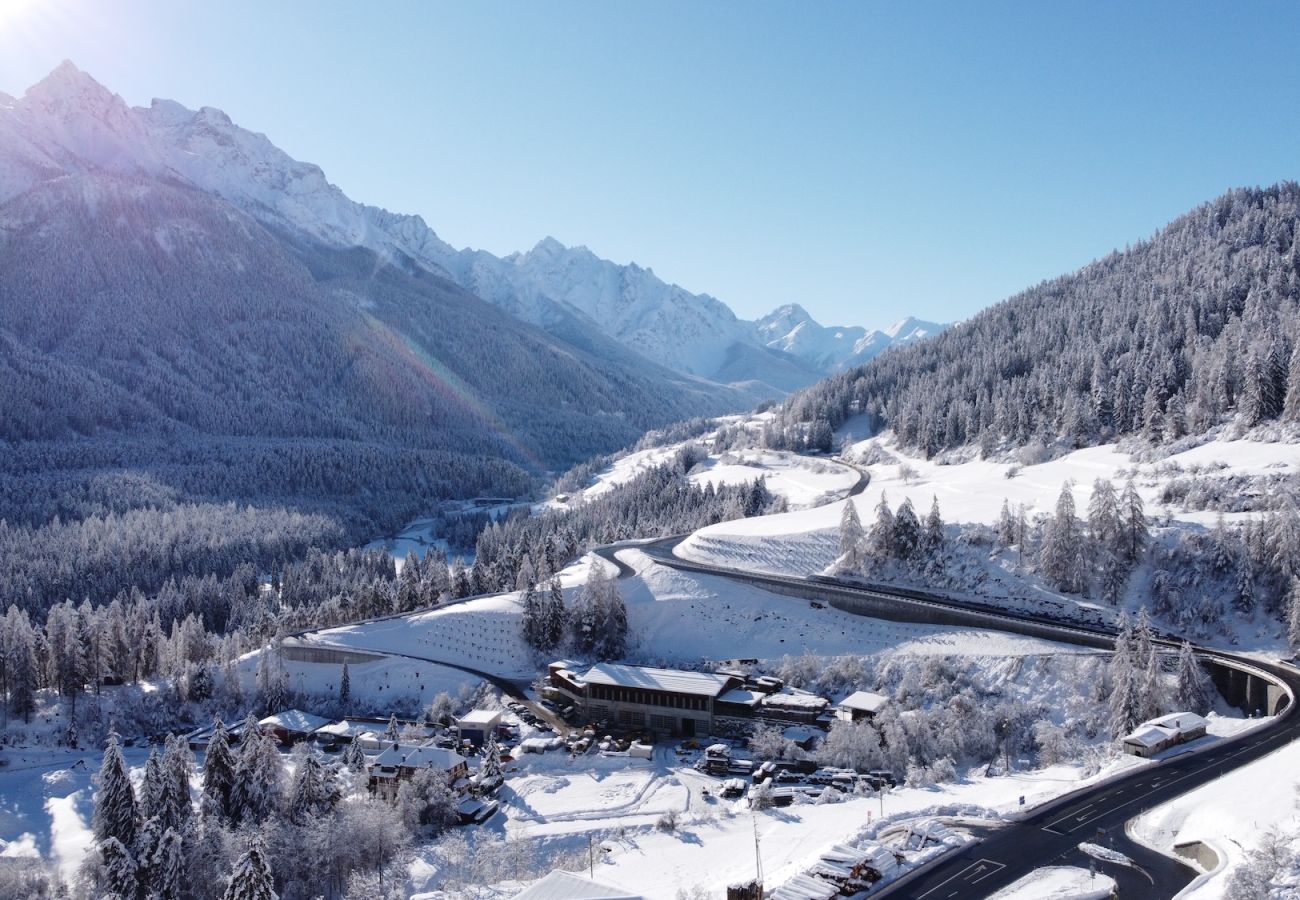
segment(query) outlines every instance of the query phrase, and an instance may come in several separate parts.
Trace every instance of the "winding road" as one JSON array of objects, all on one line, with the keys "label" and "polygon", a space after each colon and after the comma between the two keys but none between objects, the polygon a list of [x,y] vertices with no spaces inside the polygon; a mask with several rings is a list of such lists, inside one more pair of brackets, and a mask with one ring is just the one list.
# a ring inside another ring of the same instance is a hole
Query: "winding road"
[{"label": "winding road", "polygon": [[[1134,868],[1100,861],[1096,865],[1116,880],[1124,897],[1173,898],[1198,872],[1178,860],[1140,845],[1125,833],[1125,824],[1136,816],[1280,748],[1300,737],[1300,718],[1293,698],[1300,696],[1300,672],[1293,667],[1259,661],[1207,648],[1196,648],[1203,659],[1243,664],[1262,671],[1290,689],[1293,701],[1273,719],[1238,736],[1210,742],[1135,771],[1071,793],[1033,809],[1024,819],[993,830],[978,840],[909,873],[874,896],[918,900],[971,900],[990,895],[1039,867],[1068,864],[1088,867],[1090,860],[1077,846],[1084,841],[1117,849],[1136,863]],[[618,550],[635,547],[658,563],[681,570],[725,578],[811,600],[837,596],[868,595],[874,603],[891,602],[897,607],[898,618],[919,617],[928,608],[947,607],[951,612],[980,619],[987,628],[1022,632],[1026,626],[1057,641],[1091,647],[1113,641],[1114,633],[1097,627],[1055,623],[1038,616],[1009,612],[994,613],[938,598],[921,599],[874,585],[870,587],[736,569],[681,559],[672,552],[686,536],[676,536],[655,541],[605,546],[594,552],[617,566],[623,578],[633,571],[617,557]],[[1174,641],[1156,640],[1157,644],[1176,650]]]}]

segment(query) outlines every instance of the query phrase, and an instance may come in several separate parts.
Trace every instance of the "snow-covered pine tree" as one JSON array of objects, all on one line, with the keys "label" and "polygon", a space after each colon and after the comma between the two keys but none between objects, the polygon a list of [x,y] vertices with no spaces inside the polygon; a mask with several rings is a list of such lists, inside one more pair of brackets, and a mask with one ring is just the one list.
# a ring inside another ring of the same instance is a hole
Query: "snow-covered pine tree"
[{"label": "snow-covered pine tree", "polygon": [[562,645],[568,626],[568,618],[564,602],[563,592],[558,577],[551,577],[543,606],[543,626],[541,634],[542,640],[540,648],[543,652],[553,652]]},{"label": "snow-covered pine tree", "polygon": [[1111,686],[1108,702],[1110,715],[1110,732],[1113,738],[1118,739],[1130,733],[1142,719],[1141,715],[1143,703],[1140,693],[1140,673],[1136,662],[1137,656],[1136,639],[1132,622],[1124,612],[1119,617],[1115,649],[1108,666],[1108,676]]},{"label": "snow-covered pine tree", "polygon": [[882,492],[881,498],[876,508],[876,518],[868,534],[868,546],[873,556],[877,559],[882,560],[891,558],[894,554],[895,540],[895,517],[888,503],[886,495]]},{"label": "snow-covered pine tree", "polygon": [[1130,476],[1120,499],[1120,509],[1124,532],[1122,549],[1124,557],[1130,564],[1135,563],[1141,556],[1149,539],[1149,531],[1146,519],[1144,504],[1136,487],[1134,479]]},{"label": "snow-covered pine tree", "polygon": [[138,800],[138,813],[141,820],[145,821],[158,816],[165,802],[164,796],[167,788],[164,778],[161,760],[156,747],[151,747],[146,762],[144,775],[140,785]]},{"label": "snow-covered pine tree", "polygon": [[1210,710],[1210,701],[1204,672],[1196,659],[1190,643],[1183,641],[1180,646],[1177,662],[1175,697],[1180,711],[1189,711],[1202,716]]},{"label": "snow-covered pine tree", "polygon": [[253,839],[245,853],[239,857],[222,900],[278,900],[274,887],[274,880],[264,847],[259,839]]},{"label": "snow-covered pine tree", "polygon": [[487,744],[483,751],[480,764],[478,779],[480,784],[498,782],[502,776],[502,765],[499,746],[494,735],[490,736]]},{"label": "snow-covered pine tree", "polygon": [[1041,569],[1045,578],[1054,588],[1070,593],[1081,593],[1085,587],[1085,571],[1081,554],[1081,544],[1082,530],[1075,514],[1075,506],[1071,486],[1068,481],[1063,486],[1057,502],[1054,515],[1047,525],[1039,558]]},{"label": "snow-covered pine tree", "polygon": [[338,704],[340,712],[346,715],[350,707],[351,696],[350,673],[348,663],[345,661],[342,665],[339,684]]},{"label": "snow-covered pine tree", "polygon": [[282,793],[283,768],[280,756],[271,738],[262,732],[251,714],[245,722],[239,756],[237,760],[231,798],[232,821],[237,824],[244,823],[260,824],[272,816],[278,807]]},{"label": "snow-covered pine tree", "polygon": [[862,564],[862,550],[865,537],[865,532],[857,512],[854,500],[850,497],[846,501],[841,515],[839,529],[839,541],[840,563],[844,571],[853,572],[860,571]]},{"label": "snow-covered pine tree", "polygon": [[1114,553],[1119,553],[1123,527],[1120,514],[1119,496],[1112,482],[1108,479],[1097,478],[1094,482],[1088,510],[1088,528],[1091,539],[1098,547]]},{"label": "snow-covered pine tree", "polygon": [[180,830],[192,812],[191,783],[194,773],[194,759],[184,739],[169,734],[166,739],[165,748],[162,758],[162,764],[167,786],[168,817],[163,820],[164,827],[173,827]]},{"label": "snow-covered pine tree", "polygon": [[5,625],[0,650],[4,657],[5,684],[11,711],[16,715],[22,716],[25,722],[30,722],[31,713],[35,710],[38,675],[35,648],[35,636],[26,612],[12,605],[5,617]]},{"label": "snow-covered pine tree", "polygon": [[357,740],[352,740],[345,748],[342,755],[342,763],[348,770],[355,773],[363,771],[366,765],[366,761],[365,756],[360,744]]},{"label": "snow-covered pine tree", "polygon": [[101,855],[103,884],[107,892],[114,894],[126,900],[131,900],[138,896],[140,888],[138,866],[129,849],[117,838],[111,836],[100,841],[99,851]]},{"label": "snow-covered pine tree", "polygon": [[288,678],[283,663],[279,642],[275,641],[263,649],[259,656],[256,672],[256,689],[260,707],[264,713],[275,713],[284,710],[288,701]]},{"label": "snow-covered pine tree", "polygon": [[540,649],[545,639],[544,610],[535,585],[528,583],[522,589],[522,596],[521,601],[522,613],[520,626],[524,642],[529,646],[535,649]]},{"label": "snow-covered pine tree", "polygon": [[206,751],[203,769],[203,791],[205,796],[223,819],[229,819],[231,815],[231,795],[235,777],[236,761],[229,747],[227,730],[218,716],[214,722],[214,730]]},{"label": "snow-covered pine tree", "polygon": [[306,749],[301,758],[292,780],[288,796],[287,811],[289,819],[296,824],[305,825],[319,820],[333,809],[339,798],[332,771],[325,768],[310,749]]},{"label": "snow-covered pine tree", "polygon": [[390,714],[390,718],[387,724],[384,734],[385,740],[391,743],[396,743],[399,739],[400,727],[395,712]]},{"label": "snow-covered pine tree", "polygon": [[905,498],[896,511],[894,519],[892,555],[901,559],[911,559],[917,556],[921,548],[921,526],[910,498]]},{"label": "snow-covered pine tree", "polygon": [[1286,389],[1283,411],[1283,418],[1290,423],[1300,422],[1300,342],[1297,342],[1289,361]]},{"label": "snow-covered pine tree", "polygon": [[945,540],[944,523],[941,516],[937,495],[932,495],[932,503],[925,520],[922,542],[922,550],[927,557],[933,558],[943,553],[945,546]]},{"label": "snow-covered pine tree", "polygon": [[999,517],[998,533],[999,541],[1004,548],[1009,547],[1017,542],[1018,531],[1015,517],[1011,509],[1008,499],[1004,498]]},{"label": "snow-covered pine tree", "polygon": [[1166,700],[1166,692],[1159,652],[1152,646],[1147,654],[1140,688],[1141,706],[1140,719],[1144,721],[1158,717],[1163,713]]},{"label": "snow-covered pine tree", "polygon": [[595,650],[597,657],[603,660],[618,659],[626,655],[628,636],[628,623],[626,606],[616,580],[607,580],[603,599],[600,607],[601,613]]},{"label": "snow-covered pine tree", "polygon": [[115,839],[124,848],[134,847],[139,820],[139,813],[136,799],[118,743],[117,733],[110,733],[97,779],[99,790],[96,795],[93,819],[93,830],[95,838],[102,847],[111,839]]},{"label": "snow-covered pine tree", "polygon": [[1269,562],[1274,571],[1282,578],[1288,581],[1300,576],[1300,513],[1297,509],[1294,499],[1289,491],[1281,491],[1279,508],[1273,514],[1268,531],[1268,544]]},{"label": "snow-covered pine tree", "polygon": [[174,829],[168,829],[163,835],[153,856],[150,867],[151,875],[148,893],[149,900],[181,900],[187,888],[187,867],[182,834]]},{"label": "snow-covered pine tree", "polygon": [[1293,578],[1290,583],[1285,602],[1288,641],[1293,651],[1300,653],[1300,578]]}]

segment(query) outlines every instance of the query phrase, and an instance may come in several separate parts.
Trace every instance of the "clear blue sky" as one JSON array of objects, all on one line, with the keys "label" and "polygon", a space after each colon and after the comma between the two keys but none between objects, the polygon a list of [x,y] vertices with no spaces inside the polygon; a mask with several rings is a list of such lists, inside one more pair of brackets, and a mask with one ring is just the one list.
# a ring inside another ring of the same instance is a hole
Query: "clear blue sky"
[{"label": "clear blue sky", "polygon": [[1300,177],[1300,5],[1292,3],[580,3],[335,3],[154,0],[0,0],[0,89],[16,95],[67,57],[135,105],[157,96],[221,108],[297,157],[315,162],[354,199],[424,216],[446,241],[501,253],[527,248],[547,234],[621,262],[633,260],[692,290],[713,293],[746,317],[797,300],[825,323],[883,325],[904,314],[951,321],[1153,232],[1169,219],[1231,187]]}]

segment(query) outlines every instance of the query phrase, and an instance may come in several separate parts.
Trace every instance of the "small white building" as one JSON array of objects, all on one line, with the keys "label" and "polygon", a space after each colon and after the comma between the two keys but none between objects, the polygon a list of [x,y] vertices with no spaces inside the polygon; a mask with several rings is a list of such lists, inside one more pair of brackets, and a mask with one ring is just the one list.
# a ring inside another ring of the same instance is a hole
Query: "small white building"
[{"label": "small white building", "polygon": [[890,699],[884,695],[872,692],[859,690],[851,694],[837,705],[834,712],[836,718],[845,721],[853,722],[872,719],[883,709]]},{"label": "small white building", "polygon": [[475,709],[457,719],[459,735],[462,740],[469,740],[473,745],[480,747],[486,744],[489,737],[494,735],[502,719],[502,712],[498,710]]}]

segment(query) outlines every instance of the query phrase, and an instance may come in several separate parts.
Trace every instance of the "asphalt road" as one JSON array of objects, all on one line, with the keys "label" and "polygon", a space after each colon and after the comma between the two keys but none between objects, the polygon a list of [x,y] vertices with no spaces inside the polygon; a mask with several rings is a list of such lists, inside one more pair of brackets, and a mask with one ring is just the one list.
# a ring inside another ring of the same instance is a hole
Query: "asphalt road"
[{"label": "asphalt road", "polygon": [[[1087,867],[1091,860],[1077,848],[1084,841],[1112,847],[1132,859],[1136,867],[1097,862],[1097,868],[1116,879],[1122,897],[1171,898],[1197,875],[1191,867],[1132,841],[1124,831],[1126,821],[1300,738],[1300,717],[1293,702],[1270,722],[1233,739],[1208,739],[1189,746],[1187,751],[1129,774],[1070,794],[1033,810],[1025,819],[994,830],[972,844],[923,866],[874,895],[899,900],[973,900],[987,896],[1042,866],[1070,864]],[[805,586],[808,597],[823,596],[829,588],[825,583],[747,572],[680,560],[672,553],[681,536],[635,545],[658,562],[676,568],[753,582],[766,580],[787,591]],[[1286,684],[1300,698],[1300,670],[1199,647],[1198,653],[1242,662],[1266,671]],[[1072,624],[1060,626],[1058,640],[1095,647],[1099,632]],[[1042,625],[1042,617],[1004,613],[1001,617],[1009,622],[1020,619]],[[842,586],[834,589],[888,595],[888,589]],[[618,546],[597,551],[620,567],[620,572],[630,571],[613,556]],[[901,610],[916,606],[915,597],[897,597]],[[968,609],[954,602],[953,609]],[[996,618],[987,627],[997,628]]]}]

